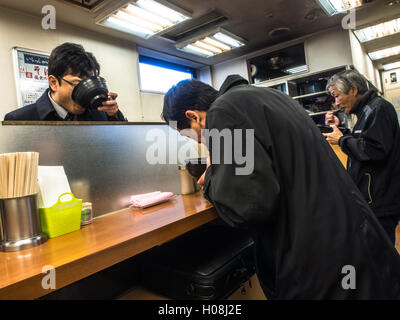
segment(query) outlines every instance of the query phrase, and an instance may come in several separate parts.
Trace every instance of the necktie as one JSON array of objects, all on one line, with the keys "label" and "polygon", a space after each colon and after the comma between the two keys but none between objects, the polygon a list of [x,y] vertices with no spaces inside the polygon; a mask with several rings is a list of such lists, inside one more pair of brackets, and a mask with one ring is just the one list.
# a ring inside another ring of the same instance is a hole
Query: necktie
[{"label": "necktie", "polygon": [[64,121],[78,121],[78,116],[70,113],[68,113],[66,117],[65,116]]},{"label": "necktie", "polygon": [[72,121],[74,117],[74,115],[70,113],[68,113],[66,117],[65,116],[64,121]]}]

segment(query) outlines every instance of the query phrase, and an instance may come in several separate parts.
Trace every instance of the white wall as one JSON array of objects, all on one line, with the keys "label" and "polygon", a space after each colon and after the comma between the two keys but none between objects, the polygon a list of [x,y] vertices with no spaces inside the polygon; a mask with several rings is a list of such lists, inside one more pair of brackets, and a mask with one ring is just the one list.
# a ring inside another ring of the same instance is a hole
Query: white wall
[{"label": "white wall", "polygon": [[319,72],[323,70],[330,69],[340,66],[352,64],[352,60],[350,44],[347,31],[341,29],[326,32],[318,34],[305,40],[305,49],[310,73]]},{"label": "white wall", "polygon": [[382,86],[379,72],[374,66],[372,61],[352,31],[348,31],[351,47],[351,51],[353,63],[354,67],[370,81],[382,92]]},{"label": "white wall", "polygon": [[211,67],[207,66],[205,67],[203,67],[198,70],[198,80],[199,80],[210,85],[211,86],[213,86],[213,82],[212,75]]},{"label": "white wall", "polygon": [[[391,102],[394,106],[397,112],[400,122],[400,67],[399,69],[395,69],[387,71],[382,72],[383,85],[384,91],[384,98]],[[395,73],[396,75],[396,79],[397,81],[392,82],[391,78],[391,74],[392,74]]]},{"label": "white wall", "polygon": [[147,92],[140,92],[142,111],[143,116],[142,120],[146,122],[163,122],[160,116],[163,108],[164,96],[164,94],[155,93]]},{"label": "white wall", "polygon": [[246,59],[241,58],[214,65],[212,68],[212,76],[214,87],[215,89],[219,90],[226,77],[232,74],[237,74],[243,77],[248,80],[249,80],[247,68]]},{"label": "white wall", "polygon": [[0,83],[3,93],[0,109],[0,120],[4,119],[4,115],[17,107],[17,103],[12,56],[12,47],[17,46],[46,52],[50,52],[55,47],[64,42],[74,42],[82,44],[86,50],[94,53],[101,66],[101,74],[108,82],[110,90],[119,94],[118,101],[121,110],[129,121],[139,121],[143,120],[137,72],[137,64],[138,54],[135,45],[123,40],[119,40],[93,32],[80,29],[74,26],[57,23],[57,29],[45,31],[41,27],[41,18],[22,13],[9,9],[0,7],[0,32],[1,36],[0,47],[0,68],[1,72]]}]

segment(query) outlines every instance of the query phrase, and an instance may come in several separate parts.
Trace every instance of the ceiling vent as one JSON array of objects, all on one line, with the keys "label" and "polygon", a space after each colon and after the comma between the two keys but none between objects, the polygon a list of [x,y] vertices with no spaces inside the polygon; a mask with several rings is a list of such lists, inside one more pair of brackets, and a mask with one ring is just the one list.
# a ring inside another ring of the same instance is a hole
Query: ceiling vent
[{"label": "ceiling vent", "polygon": [[62,2],[66,2],[74,5],[85,9],[92,10],[98,7],[104,0],[61,0]]},{"label": "ceiling vent", "polygon": [[305,20],[311,21],[315,21],[317,20],[321,17],[325,17],[328,15],[320,8],[314,8],[307,13],[305,17]]},{"label": "ceiling vent", "polygon": [[173,42],[177,42],[191,37],[196,34],[204,32],[208,30],[217,28],[223,25],[227,22],[228,18],[216,11],[212,11],[207,14],[184,22],[174,28],[170,31],[162,34],[161,37],[168,40]]},{"label": "ceiling vent", "polygon": [[288,35],[290,31],[290,28],[288,27],[278,27],[280,28],[276,28],[270,31],[269,34],[270,37],[282,37]]}]

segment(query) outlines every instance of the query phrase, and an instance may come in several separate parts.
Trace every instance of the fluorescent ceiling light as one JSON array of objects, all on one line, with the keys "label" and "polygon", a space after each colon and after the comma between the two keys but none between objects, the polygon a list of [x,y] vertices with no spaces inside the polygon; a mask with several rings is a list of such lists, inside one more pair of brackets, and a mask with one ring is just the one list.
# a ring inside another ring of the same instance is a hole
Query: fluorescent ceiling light
[{"label": "fluorescent ceiling light", "polygon": [[400,46],[395,46],[397,47],[394,47],[368,53],[369,57],[373,60],[377,60],[392,56],[400,54]]},{"label": "fluorescent ceiling light", "polygon": [[135,4],[139,7],[149,12],[154,13],[159,16],[171,21],[175,24],[177,24],[184,21],[188,19],[189,17],[183,14],[165,6],[153,0],[138,0]]},{"label": "fluorescent ceiling light", "polygon": [[185,12],[181,9],[174,7],[174,9],[168,7],[154,0],[137,0],[139,1],[129,3],[109,16],[100,23],[106,26],[126,32],[131,33],[135,35],[146,39],[154,35],[164,31],[190,18],[190,14]]},{"label": "fluorescent ceiling light", "polygon": [[217,48],[219,48],[223,50],[227,51],[231,50],[231,47],[213,39],[209,37],[207,37],[203,39],[203,42],[211,45]]},{"label": "fluorescent ceiling light", "polygon": [[138,26],[145,29],[150,31],[150,33],[163,31],[161,30],[164,28],[160,25],[155,23],[148,20],[133,17],[127,13],[122,11],[120,11],[115,14],[115,18],[119,18],[119,19],[124,21],[129,24],[131,24],[134,26]]},{"label": "fluorescent ceiling light", "polygon": [[231,47],[236,48],[240,47],[244,45],[242,42],[238,41],[231,37],[227,35],[222,33],[223,32],[219,32],[213,36],[215,39],[221,41],[221,42],[231,46]]},{"label": "fluorescent ceiling light", "polygon": [[153,31],[149,30],[127,22],[123,20],[115,18],[116,17],[108,17],[106,21],[103,24],[110,27],[123,31],[127,32],[132,33],[143,38],[148,38],[154,34]]},{"label": "fluorescent ceiling light", "polygon": [[286,73],[293,74],[307,71],[308,69],[307,65],[303,65],[301,66],[297,66],[299,67],[292,68],[285,70]]},{"label": "fluorescent ceiling light", "polygon": [[233,35],[225,31],[215,31],[208,35],[195,38],[188,40],[184,40],[181,44],[177,44],[176,47],[181,50],[194,54],[206,57],[210,57],[219,54],[235,49],[244,45],[244,41]]},{"label": "fluorescent ceiling light", "polygon": [[215,55],[213,52],[200,48],[196,46],[190,44],[182,48],[183,51],[187,51],[187,52],[202,56],[209,57]]},{"label": "fluorescent ceiling light", "polygon": [[399,60],[398,62],[387,64],[383,66],[383,69],[386,71],[398,68],[400,68],[400,61]]},{"label": "fluorescent ceiling light", "polygon": [[324,10],[331,16],[337,14],[342,13],[346,11],[363,5],[365,1],[361,0],[318,0],[318,1]]},{"label": "fluorescent ceiling light", "polygon": [[201,41],[197,41],[193,44],[196,46],[207,50],[212,52],[216,54],[218,54],[222,53],[222,50],[217,47],[215,47],[211,45]]},{"label": "fluorescent ceiling light", "polygon": [[385,22],[358,30],[354,31],[358,39],[361,43],[373,40],[387,36],[395,34],[400,32],[400,18]]}]

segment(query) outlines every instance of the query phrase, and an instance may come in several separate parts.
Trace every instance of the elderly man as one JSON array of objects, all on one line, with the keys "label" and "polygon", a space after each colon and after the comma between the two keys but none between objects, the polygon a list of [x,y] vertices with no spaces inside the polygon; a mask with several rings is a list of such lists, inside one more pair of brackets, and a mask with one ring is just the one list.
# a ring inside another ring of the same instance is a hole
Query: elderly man
[{"label": "elderly man", "polygon": [[[266,296],[270,299],[400,299],[400,258],[368,205],[315,124],[297,102],[277,90],[252,86],[239,76],[229,76],[218,92],[210,86],[194,79],[182,81],[168,91],[164,99],[163,118],[182,134],[201,141],[201,133],[209,137],[208,144],[211,162],[205,173],[204,194],[213,204],[219,216],[230,226],[247,229],[252,233],[255,242],[257,274]],[[218,143],[221,136],[224,142]]]},{"label": "elderly man", "polygon": [[333,133],[324,134],[328,142],[332,144],[338,144],[348,156],[347,170],[358,187],[367,202],[388,234],[391,241],[395,243],[395,229],[398,223],[400,215],[400,133],[398,119],[393,105],[377,95],[376,91],[368,90],[366,80],[356,71],[350,70],[333,76],[328,82],[327,89],[336,100],[335,103],[348,114],[355,114],[358,119],[351,134],[343,134],[336,127],[340,121],[329,112],[326,117],[326,124],[331,124],[333,128]]}]

